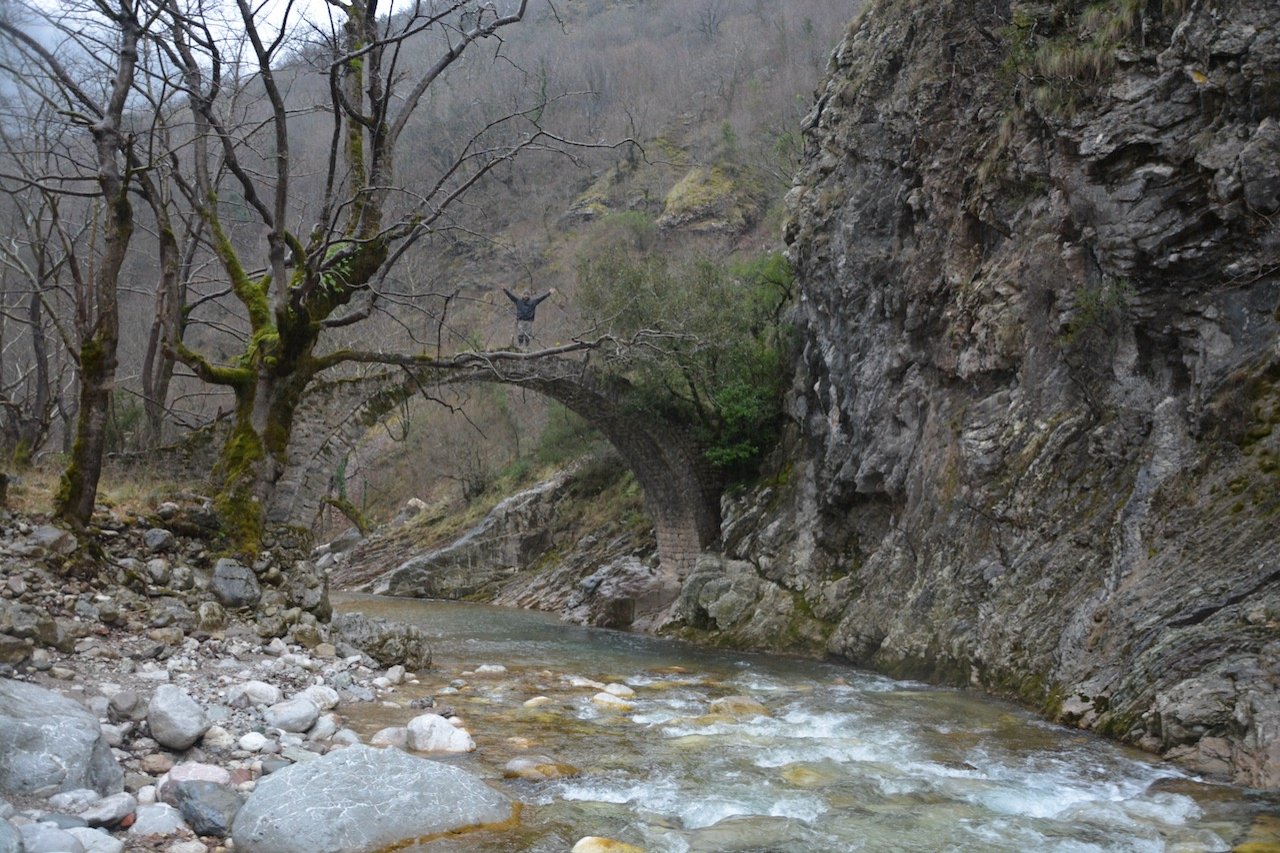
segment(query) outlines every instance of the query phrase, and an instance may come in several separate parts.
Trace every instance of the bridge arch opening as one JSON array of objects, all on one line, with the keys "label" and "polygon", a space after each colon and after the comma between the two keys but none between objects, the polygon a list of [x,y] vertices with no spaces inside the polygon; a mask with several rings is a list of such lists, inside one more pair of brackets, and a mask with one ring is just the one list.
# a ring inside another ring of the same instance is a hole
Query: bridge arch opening
[{"label": "bridge arch opening", "polygon": [[371,426],[427,384],[495,383],[531,390],[561,404],[595,428],[614,447],[643,490],[645,505],[654,525],[663,584],[673,599],[681,581],[692,569],[699,553],[719,537],[722,479],[706,459],[689,428],[637,412],[625,403],[626,383],[592,368],[585,360],[551,357],[491,361],[477,357],[474,363],[427,377],[402,372],[328,383],[321,394],[301,412],[288,467],[277,486],[270,511],[271,520],[309,527],[319,512],[337,462]]}]

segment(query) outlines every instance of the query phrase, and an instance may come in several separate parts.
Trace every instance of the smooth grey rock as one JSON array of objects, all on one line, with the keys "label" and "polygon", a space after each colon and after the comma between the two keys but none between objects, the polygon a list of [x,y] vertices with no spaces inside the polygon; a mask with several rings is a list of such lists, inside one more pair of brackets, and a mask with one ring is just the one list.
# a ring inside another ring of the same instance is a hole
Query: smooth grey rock
[{"label": "smooth grey rock", "polygon": [[129,836],[171,835],[187,828],[179,811],[175,808],[166,803],[156,803],[139,806],[135,812],[136,818],[132,826],[128,830]]},{"label": "smooth grey rock", "polygon": [[153,583],[161,585],[167,584],[171,577],[171,568],[169,562],[163,558],[158,557],[147,561],[145,568],[148,575]]},{"label": "smooth grey rock", "polygon": [[127,721],[138,722],[146,718],[147,704],[136,691],[126,688],[115,693],[109,698],[108,717],[116,722]]},{"label": "smooth grey rock", "polygon": [[258,579],[251,569],[227,557],[216,562],[210,582],[210,591],[224,607],[231,609],[254,606],[261,599],[262,591]]},{"label": "smooth grey rock", "polygon": [[76,541],[73,534],[52,525],[41,525],[33,530],[30,536],[33,543],[48,553],[63,555],[71,553],[76,547]]},{"label": "smooth grey rock", "polygon": [[83,846],[75,836],[62,829],[43,823],[24,824],[20,829],[25,853],[85,853]]},{"label": "smooth grey rock", "polygon": [[200,603],[197,609],[197,628],[202,631],[211,632],[220,630],[227,625],[227,614],[224,608],[218,603],[211,600]]},{"label": "smooth grey rock", "polygon": [[377,747],[391,747],[404,750],[409,748],[409,736],[407,727],[400,726],[398,727],[386,727],[374,733],[370,738],[370,745]]},{"label": "smooth grey rock", "polygon": [[84,788],[64,791],[58,793],[48,799],[48,806],[54,810],[72,813],[78,813],[104,798],[100,793],[92,789]]},{"label": "smooth grey rock", "polygon": [[0,853],[24,853],[24,847],[21,833],[18,828],[5,819],[0,819]]},{"label": "smooth grey rock", "polygon": [[123,774],[101,732],[98,720],[80,704],[60,695],[28,683],[2,679],[0,683],[0,793],[27,794],[52,786],[57,792],[87,787],[106,795],[122,788]]},{"label": "smooth grey rock", "polygon": [[145,545],[151,552],[164,552],[172,549],[176,541],[172,532],[163,528],[151,528],[144,532],[143,539]]},{"label": "smooth grey rock", "polygon": [[269,683],[258,680],[252,680],[236,685],[230,688],[227,694],[227,704],[234,708],[241,708],[260,705],[273,705],[283,700],[283,694],[279,687]]},{"label": "smooth grey rock", "polygon": [[197,835],[223,837],[230,835],[233,822],[243,803],[239,795],[226,786],[206,781],[187,781],[176,784],[174,794],[175,803],[183,817]]},{"label": "smooth grey rock", "polygon": [[100,829],[88,828],[72,828],[65,831],[75,837],[83,846],[86,853],[124,853],[124,843]]},{"label": "smooth grey rock", "polygon": [[406,727],[408,734],[408,748],[415,751],[428,752],[470,752],[476,748],[474,741],[465,730],[454,726],[443,717],[437,714],[422,714],[410,720]]},{"label": "smooth grey rock", "polygon": [[139,805],[136,798],[128,792],[121,792],[104,798],[82,811],[79,815],[89,827],[115,826],[128,815],[133,813]]},{"label": "smooth grey rock", "polygon": [[156,690],[148,706],[147,721],[153,738],[162,746],[179,751],[189,748],[202,736],[210,725],[202,706],[181,688],[170,684],[161,684]]},{"label": "smooth grey rock", "polygon": [[269,726],[288,732],[305,732],[314,725],[320,713],[320,708],[309,699],[300,696],[270,706],[263,710],[263,720]]},{"label": "smooth grey rock", "polygon": [[301,692],[299,695],[312,701],[323,711],[330,710],[338,705],[340,697],[336,690],[325,685],[312,685]]},{"label": "smooth grey rock", "polygon": [[351,746],[309,763],[294,765],[262,779],[236,818],[232,836],[238,853],[373,853],[409,839],[484,824],[502,823],[511,819],[514,807],[508,798],[469,773],[447,765],[413,757],[398,750]]},{"label": "smooth grey rock", "polygon": [[332,738],[341,727],[342,718],[333,713],[322,713],[307,733],[308,740],[323,741]]},{"label": "smooth grey rock", "polygon": [[60,829],[66,829],[87,826],[87,822],[82,818],[76,815],[72,815],[56,812],[49,812],[40,815],[37,822],[50,824]]}]

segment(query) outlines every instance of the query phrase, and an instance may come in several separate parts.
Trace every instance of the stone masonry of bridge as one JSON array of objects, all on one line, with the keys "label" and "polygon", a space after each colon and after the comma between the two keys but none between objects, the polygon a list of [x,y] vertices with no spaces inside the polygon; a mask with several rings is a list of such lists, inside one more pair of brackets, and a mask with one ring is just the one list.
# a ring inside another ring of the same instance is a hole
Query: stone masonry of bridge
[{"label": "stone masonry of bridge", "polygon": [[554,399],[583,418],[610,441],[643,489],[646,507],[654,523],[661,567],[673,594],[680,580],[690,572],[700,551],[719,537],[722,482],[687,429],[656,417],[639,415],[621,403],[627,384],[592,367],[587,357],[527,356],[515,352],[463,355],[445,369],[389,371],[358,379],[336,380],[316,386],[295,420],[289,463],[275,490],[269,520],[305,527],[313,522],[329,489],[334,468],[370,427],[422,389],[473,382],[500,383],[527,388]]}]

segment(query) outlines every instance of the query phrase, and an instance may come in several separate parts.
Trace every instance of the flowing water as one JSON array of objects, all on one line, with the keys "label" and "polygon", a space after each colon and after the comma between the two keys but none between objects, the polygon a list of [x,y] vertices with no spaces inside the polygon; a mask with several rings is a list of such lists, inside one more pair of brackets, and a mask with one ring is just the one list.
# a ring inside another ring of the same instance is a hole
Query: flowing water
[{"label": "flowing water", "polygon": [[[1077,731],[1044,723],[1021,709],[970,693],[892,680],[833,663],[715,651],[637,635],[566,625],[544,614],[465,604],[356,596],[334,597],[338,607],[417,624],[433,639],[434,667],[391,696],[399,704],[428,694],[460,716],[478,744],[477,752],[442,759],[479,774],[523,804],[517,829],[476,832],[411,848],[418,851],[567,851],[583,835],[606,836],[652,851],[1106,851],[1226,851],[1244,840],[1275,850],[1278,801],[1236,788],[1204,783],[1166,763]],[[501,778],[508,760],[541,754],[580,770],[577,775],[541,781]],[[406,707],[368,706],[351,723],[366,738],[384,726],[403,725],[417,712]],[[712,713],[711,702],[728,696],[751,696],[766,712]],[[610,709],[593,700],[603,684],[630,687],[629,707]],[[506,672],[475,672],[484,665],[506,667]]]}]

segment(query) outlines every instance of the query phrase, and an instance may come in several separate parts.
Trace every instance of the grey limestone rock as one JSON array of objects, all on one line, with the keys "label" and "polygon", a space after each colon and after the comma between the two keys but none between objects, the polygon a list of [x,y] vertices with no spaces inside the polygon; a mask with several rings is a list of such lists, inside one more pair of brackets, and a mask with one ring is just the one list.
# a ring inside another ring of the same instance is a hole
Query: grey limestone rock
[{"label": "grey limestone rock", "polygon": [[129,836],[171,835],[188,828],[180,812],[168,803],[154,803],[140,806],[135,812],[136,820],[128,831]]},{"label": "grey limestone rock", "polygon": [[52,525],[42,525],[35,528],[30,535],[32,542],[41,549],[51,554],[66,555],[75,550],[76,542],[74,535],[67,531]]},{"label": "grey limestone rock", "polygon": [[271,705],[263,710],[263,720],[269,726],[288,732],[305,732],[316,722],[321,710],[316,703],[303,696],[299,696]]},{"label": "grey limestone rock", "polygon": [[62,829],[47,823],[24,824],[20,829],[24,853],[85,853],[85,848],[75,836]]},{"label": "grey limestone rock", "polygon": [[151,528],[144,532],[143,539],[145,545],[151,552],[165,552],[171,550],[174,546],[176,540],[174,534],[169,530],[162,528]]},{"label": "grey limestone rock", "polygon": [[197,835],[223,837],[229,836],[234,819],[243,804],[241,797],[227,786],[207,781],[197,781],[179,782],[175,787],[174,796],[175,802],[183,817]]},{"label": "grey limestone rock", "polygon": [[351,746],[304,764],[293,765],[263,778],[235,819],[232,838],[239,853],[373,853],[409,839],[480,825],[504,823],[512,818],[513,806],[508,798],[469,773],[447,765],[407,755],[399,750]]},{"label": "grey limestone rock", "polygon": [[101,799],[86,809],[80,812],[79,816],[91,827],[107,827],[114,826],[126,817],[134,812],[138,805],[136,798],[128,792],[121,792]]},{"label": "grey limestone rock", "polygon": [[209,727],[210,723],[202,706],[181,688],[168,684],[161,684],[156,690],[148,706],[147,721],[153,738],[163,747],[176,750],[185,750],[194,744]]},{"label": "grey limestone rock", "polygon": [[17,794],[90,788],[102,794],[114,793],[122,788],[123,774],[101,732],[98,720],[81,705],[65,697],[31,684],[4,679],[0,683],[0,792]]},{"label": "grey limestone rock", "polygon": [[335,615],[331,624],[331,631],[335,644],[340,641],[350,645],[374,659],[379,665],[388,667],[399,664],[411,671],[418,671],[430,665],[431,653],[427,639],[416,626],[393,622],[357,613],[343,613]]},{"label": "grey limestone rock", "polygon": [[0,819],[0,853],[24,853],[22,837],[18,829],[11,823],[8,820]]},{"label": "grey limestone rock", "polygon": [[103,830],[91,828],[82,827],[66,829],[67,833],[75,837],[82,845],[87,853],[124,853],[124,842],[113,837]]},{"label": "grey limestone rock", "polygon": [[251,569],[227,557],[216,562],[210,583],[210,590],[220,603],[225,607],[233,609],[253,606],[261,599],[262,591],[257,578]]},{"label": "grey limestone rock", "polygon": [[[1009,45],[986,40],[1008,20],[991,6],[966,0],[930,8],[885,3],[869,11],[839,47],[805,127],[807,155],[789,197],[788,251],[798,277],[801,356],[789,405],[804,446],[773,501],[727,512],[726,556],[748,561],[762,580],[798,597],[829,629],[826,651],[891,672],[989,688],[1042,708],[1072,696],[1063,719],[1151,747],[1243,784],[1280,788],[1275,635],[1262,629],[1280,617],[1277,460],[1280,456],[1280,230],[1280,126],[1277,122],[1271,70],[1280,66],[1280,6],[1270,0],[1243,0],[1228,7],[1166,7],[1113,49],[1116,62],[1070,106],[1053,86],[1034,92],[1008,84]],[[684,601],[710,631],[744,624],[773,605],[728,569],[719,576],[696,571]],[[1041,17],[1061,4],[1018,4],[1014,12],[1036,19],[1038,44],[1081,36],[1073,21]],[[936,63],[944,51],[966,82],[948,82]]]}]

